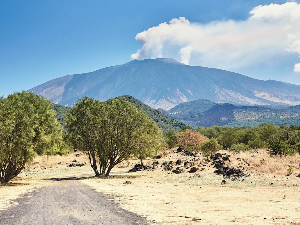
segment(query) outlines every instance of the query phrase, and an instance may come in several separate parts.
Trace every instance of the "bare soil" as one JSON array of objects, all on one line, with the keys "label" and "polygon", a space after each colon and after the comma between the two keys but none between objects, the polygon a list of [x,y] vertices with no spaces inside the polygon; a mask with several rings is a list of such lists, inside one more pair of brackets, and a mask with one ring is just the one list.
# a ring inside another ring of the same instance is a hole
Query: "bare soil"
[{"label": "bare soil", "polygon": [[106,196],[100,193],[97,193],[88,186],[82,184],[76,180],[61,179],[61,180],[52,182],[52,184],[46,187],[41,188],[22,198],[17,200],[18,205],[12,207],[5,211],[0,212],[0,225],[6,225],[15,224],[22,225],[33,224],[31,225],[52,224],[71,224],[75,225],[98,224],[105,224],[109,225],[120,224],[129,225],[133,224],[138,225],[147,223],[145,219],[133,213],[131,213],[122,209],[110,199]]}]

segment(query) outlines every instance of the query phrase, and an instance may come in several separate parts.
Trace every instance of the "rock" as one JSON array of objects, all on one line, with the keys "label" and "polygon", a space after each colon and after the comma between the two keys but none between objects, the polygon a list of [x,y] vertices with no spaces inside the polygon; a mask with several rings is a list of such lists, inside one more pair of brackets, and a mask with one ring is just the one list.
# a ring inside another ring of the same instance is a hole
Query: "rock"
[{"label": "rock", "polygon": [[185,162],[184,165],[185,168],[188,168],[194,166],[194,163],[192,162]]},{"label": "rock", "polygon": [[69,167],[81,167],[85,165],[84,163],[72,163],[67,166]]},{"label": "rock", "polygon": [[177,152],[181,152],[185,149],[183,147],[179,147],[177,150]]},{"label": "rock", "polygon": [[130,181],[126,181],[122,184],[132,184],[132,182]]},{"label": "rock", "polygon": [[222,154],[218,153],[215,154],[210,157],[212,160],[217,160],[221,158],[222,158]]},{"label": "rock", "polygon": [[157,161],[155,161],[151,164],[154,165],[158,165],[160,163]]},{"label": "rock", "polygon": [[131,169],[127,172],[135,172],[149,169],[151,168],[149,166],[145,166],[140,164],[136,164],[134,167],[134,168]]},{"label": "rock", "polygon": [[178,174],[179,174],[183,172],[184,170],[182,168],[178,167],[176,169],[171,172]]},{"label": "rock", "polygon": [[222,185],[226,184],[226,180],[222,180],[221,185]]},{"label": "rock", "polygon": [[180,165],[182,162],[181,158],[180,160],[179,158],[176,162],[176,165]]},{"label": "rock", "polygon": [[196,167],[192,167],[189,171],[189,173],[194,173],[198,171],[198,168]]}]

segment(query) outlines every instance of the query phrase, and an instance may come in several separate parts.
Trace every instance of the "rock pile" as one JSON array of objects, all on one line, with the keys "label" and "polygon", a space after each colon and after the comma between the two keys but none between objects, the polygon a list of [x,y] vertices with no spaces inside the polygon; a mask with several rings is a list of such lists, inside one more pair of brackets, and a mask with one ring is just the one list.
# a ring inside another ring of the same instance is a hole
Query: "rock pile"
[{"label": "rock pile", "polygon": [[170,158],[169,162],[168,160],[164,161],[156,161],[152,162],[152,165],[146,165],[136,164],[133,168],[128,171],[131,172],[135,172],[145,170],[150,170],[161,169],[165,171],[169,171],[176,174],[185,173],[183,172],[192,173],[196,173],[200,171],[206,170],[211,168],[211,169],[215,168],[214,173],[218,175],[223,175],[223,179],[236,179],[242,177],[246,175],[241,168],[235,168],[230,166],[231,162],[230,157],[227,153],[217,153],[208,157],[204,157],[199,154],[186,151],[181,147],[176,150],[172,153],[176,153],[171,157],[178,157],[177,161]]}]

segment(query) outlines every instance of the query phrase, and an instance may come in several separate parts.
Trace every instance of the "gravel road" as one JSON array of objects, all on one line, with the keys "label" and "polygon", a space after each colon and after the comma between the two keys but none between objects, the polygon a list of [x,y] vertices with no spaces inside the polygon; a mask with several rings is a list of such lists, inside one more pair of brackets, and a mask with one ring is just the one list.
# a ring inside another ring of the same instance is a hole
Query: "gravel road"
[{"label": "gravel road", "polygon": [[23,197],[16,200],[19,204],[4,211],[0,211],[0,225],[10,225],[14,224],[23,225],[36,225],[49,224],[70,225],[77,225],[82,224],[86,225],[91,224],[118,225],[133,225],[131,224],[142,225],[147,224],[145,219],[135,214],[122,209],[111,199],[76,180],[61,180],[59,181],[53,181],[53,185],[52,185],[38,189],[33,192],[28,194]]}]

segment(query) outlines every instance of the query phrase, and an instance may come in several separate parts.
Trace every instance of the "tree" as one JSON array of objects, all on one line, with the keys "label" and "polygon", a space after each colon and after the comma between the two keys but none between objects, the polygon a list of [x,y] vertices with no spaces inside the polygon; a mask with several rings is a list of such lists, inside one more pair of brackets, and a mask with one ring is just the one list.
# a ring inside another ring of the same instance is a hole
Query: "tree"
[{"label": "tree", "polygon": [[62,129],[55,116],[54,112],[51,108],[51,103],[40,96],[35,95],[32,93],[22,92],[9,95],[8,97],[0,101],[0,183],[6,183],[10,180],[18,175],[24,168],[26,163],[30,161],[36,153],[40,155],[43,154],[51,154],[54,148],[60,145],[62,138]]},{"label": "tree", "polygon": [[188,129],[186,129],[181,132],[177,134],[177,143],[182,147],[192,146],[196,146],[205,141],[209,139],[208,138],[202,135],[198,132],[194,130]]},{"label": "tree", "polygon": [[134,155],[141,159],[141,160],[148,156],[159,147],[160,137],[161,132],[155,123],[149,119],[147,115],[142,110],[137,108],[134,104],[128,102],[124,99],[111,99],[105,102],[101,102],[88,97],[85,97],[78,100],[77,104],[67,113],[66,125],[68,132],[69,139],[74,146],[84,151],[88,154],[90,162],[96,176],[104,174],[108,176],[112,168],[123,161]]},{"label": "tree", "polygon": [[270,138],[268,144],[268,150],[271,156],[272,155],[279,155],[281,156],[290,155],[294,154],[293,150],[289,148],[289,147],[288,143],[280,138]]},{"label": "tree", "polygon": [[165,133],[165,140],[169,148],[172,148],[176,147],[176,132],[174,131],[169,131]]},{"label": "tree", "polygon": [[211,138],[211,139],[204,142],[201,146],[202,153],[206,156],[211,156],[217,152],[217,151],[222,149],[222,147],[217,141],[215,138]]}]

